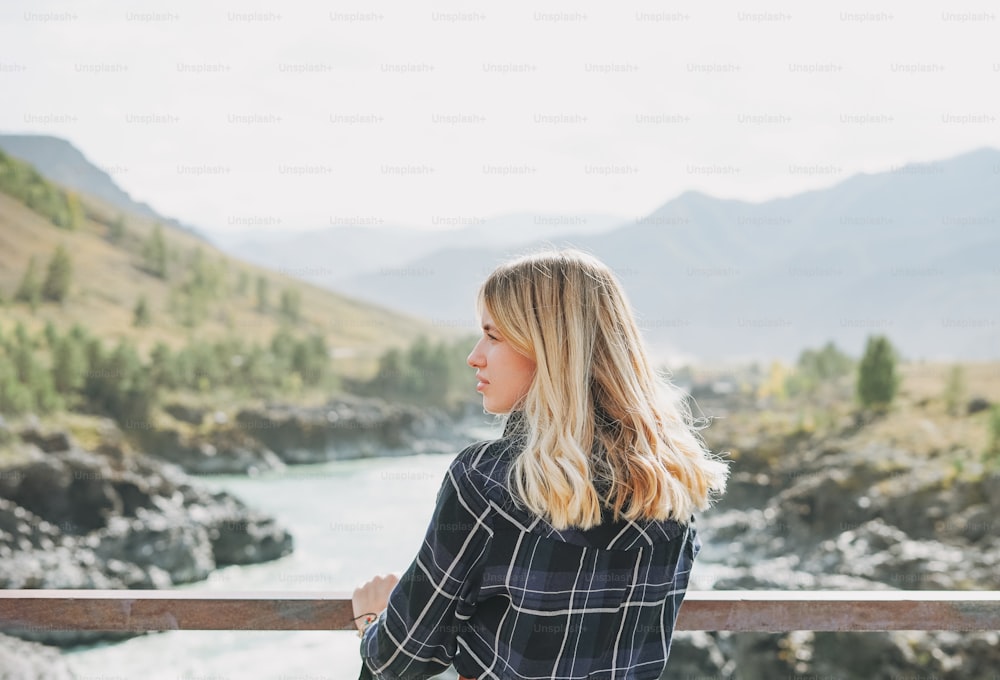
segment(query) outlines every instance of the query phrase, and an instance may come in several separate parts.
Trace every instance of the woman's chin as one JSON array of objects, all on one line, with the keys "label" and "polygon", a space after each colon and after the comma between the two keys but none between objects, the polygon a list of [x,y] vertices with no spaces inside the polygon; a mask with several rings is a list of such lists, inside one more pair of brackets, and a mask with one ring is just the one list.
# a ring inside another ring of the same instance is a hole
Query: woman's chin
[{"label": "woman's chin", "polygon": [[495,415],[505,415],[510,412],[510,408],[505,408],[491,403],[486,399],[484,397],[483,404],[483,409],[488,413]]}]

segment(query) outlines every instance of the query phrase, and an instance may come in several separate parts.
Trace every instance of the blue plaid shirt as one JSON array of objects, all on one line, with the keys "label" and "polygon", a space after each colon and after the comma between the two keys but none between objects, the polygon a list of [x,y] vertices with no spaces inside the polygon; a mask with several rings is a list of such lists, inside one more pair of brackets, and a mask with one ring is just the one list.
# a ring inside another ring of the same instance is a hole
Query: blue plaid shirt
[{"label": "blue plaid shirt", "polygon": [[658,679],[665,667],[675,621],[688,585],[689,572],[701,546],[692,521],[685,526],[673,521],[614,522],[608,509],[602,524],[589,530],[557,530],[541,518],[515,506],[505,483],[508,462],[524,443],[511,427],[518,421],[516,412],[508,421],[503,438],[470,445],[452,461],[438,494],[434,513],[419,553],[391,592],[386,609],[366,631],[360,646],[362,661],[361,680],[418,680],[433,677],[453,665],[458,674],[479,680],[508,680],[534,678],[609,680]]}]

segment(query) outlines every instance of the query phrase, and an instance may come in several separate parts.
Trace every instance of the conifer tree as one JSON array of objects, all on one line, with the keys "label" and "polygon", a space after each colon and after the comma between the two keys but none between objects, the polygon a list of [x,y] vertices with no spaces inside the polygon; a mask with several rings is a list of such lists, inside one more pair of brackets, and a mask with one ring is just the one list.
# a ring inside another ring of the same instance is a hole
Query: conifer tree
[{"label": "conifer tree", "polygon": [[886,410],[891,403],[898,387],[899,379],[896,373],[896,358],[894,349],[885,336],[868,337],[864,355],[859,365],[857,384],[857,394],[862,406],[876,410]]},{"label": "conifer tree", "polygon": [[68,294],[72,277],[72,261],[68,252],[61,243],[57,248],[49,262],[46,277],[41,290],[42,295],[45,299],[57,302],[63,302]]},{"label": "conifer tree", "polygon": [[151,323],[151,315],[147,301],[145,294],[140,295],[133,310],[133,327],[148,327]]},{"label": "conifer tree", "polygon": [[267,311],[269,306],[268,297],[268,279],[261,275],[257,277],[256,284],[256,305],[257,311],[262,313]]},{"label": "conifer tree", "polygon": [[301,292],[296,288],[287,288],[282,291],[280,298],[280,312],[282,317],[287,321],[291,323],[297,323],[301,316]]},{"label": "conifer tree", "polygon": [[956,364],[951,367],[945,388],[944,398],[946,409],[949,415],[955,416],[960,414],[960,403],[964,394],[965,389],[964,384],[964,372],[961,364]]},{"label": "conifer tree", "polygon": [[33,310],[38,307],[41,297],[41,284],[39,280],[35,258],[31,257],[25,274],[21,282],[15,295],[15,300],[20,301],[27,302]]},{"label": "conifer tree", "polygon": [[154,227],[149,237],[144,244],[142,252],[144,268],[152,275],[162,279],[167,279],[168,259],[168,250],[161,225],[158,222]]},{"label": "conifer tree", "polygon": [[68,217],[68,221],[66,228],[72,231],[82,226],[84,218],[84,211],[78,195],[74,192],[67,192],[66,197],[66,202]]},{"label": "conifer tree", "polygon": [[125,220],[124,216],[120,213],[119,213],[109,226],[109,231],[108,238],[113,243],[121,243],[124,239],[126,233]]},{"label": "conifer tree", "polygon": [[53,353],[52,373],[55,389],[65,397],[80,390],[83,386],[87,370],[87,362],[84,344],[80,338],[71,334],[67,334],[59,339],[54,346]]}]

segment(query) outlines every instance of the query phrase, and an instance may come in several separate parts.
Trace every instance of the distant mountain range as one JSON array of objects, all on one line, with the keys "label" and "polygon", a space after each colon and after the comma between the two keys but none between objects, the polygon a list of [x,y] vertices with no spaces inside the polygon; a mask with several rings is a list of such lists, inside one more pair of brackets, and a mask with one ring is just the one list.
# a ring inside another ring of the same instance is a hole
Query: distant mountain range
[{"label": "distant mountain range", "polygon": [[446,248],[505,248],[569,234],[594,234],[609,230],[622,223],[623,218],[609,215],[569,215],[515,214],[493,219],[470,217],[443,218],[445,229],[439,223],[417,228],[398,225],[366,224],[354,222],[288,235],[276,230],[241,238],[220,234],[213,237],[221,248],[242,259],[300,276],[315,284],[337,289],[347,285],[355,277],[389,268],[400,268],[410,261]]},{"label": "distant mountain range", "polygon": [[[426,230],[394,225],[341,224],[322,230],[291,234],[250,232],[245,240],[230,238],[220,246],[238,257],[350,296],[428,319],[432,326],[475,328],[473,301],[478,285],[494,266],[511,255],[548,245],[581,247],[601,257],[620,275],[655,354],[662,360],[794,359],[802,349],[832,340],[851,354],[860,355],[866,336],[885,333],[907,358],[996,359],[1000,350],[1000,150],[982,149],[945,160],[890,168],[878,174],[859,174],[829,188],[759,203],[720,199],[694,192],[684,193],[643,218],[628,220],[607,215],[512,215],[488,221],[456,218],[449,229]],[[34,136],[0,135],[0,148],[30,162],[55,180],[135,211],[150,207],[137,203],[65,140]]]},{"label": "distant mountain range", "polygon": [[685,193],[645,217],[602,231],[531,240],[508,246],[462,237],[445,246],[362,274],[321,282],[341,292],[432,319],[432,323],[455,325],[473,324],[473,295],[479,283],[498,262],[548,241],[593,252],[614,268],[625,285],[656,354],[665,359],[732,360],[775,357],[793,360],[802,349],[830,341],[858,356],[868,335],[885,333],[907,358],[985,359],[1000,356],[1000,151],[984,148],[944,161],[895,167],[881,173],[857,175],[830,188],[759,203],[719,199],[693,192]]}]

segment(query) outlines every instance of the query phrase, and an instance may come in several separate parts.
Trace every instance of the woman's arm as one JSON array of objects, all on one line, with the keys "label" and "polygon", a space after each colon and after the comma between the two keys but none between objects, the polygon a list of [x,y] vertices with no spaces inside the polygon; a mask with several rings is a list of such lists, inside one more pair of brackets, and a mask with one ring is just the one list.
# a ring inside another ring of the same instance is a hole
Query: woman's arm
[{"label": "woman's arm", "polygon": [[464,456],[460,454],[449,468],[439,492],[433,516],[417,556],[390,591],[386,608],[365,632],[361,645],[363,664],[362,677],[419,679],[433,677],[449,667],[456,652],[456,637],[460,622],[468,618],[469,606],[459,607],[464,599],[470,599],[477,589],[493,533],[491,522],[492,509],[481,488],[472,481]]}]

